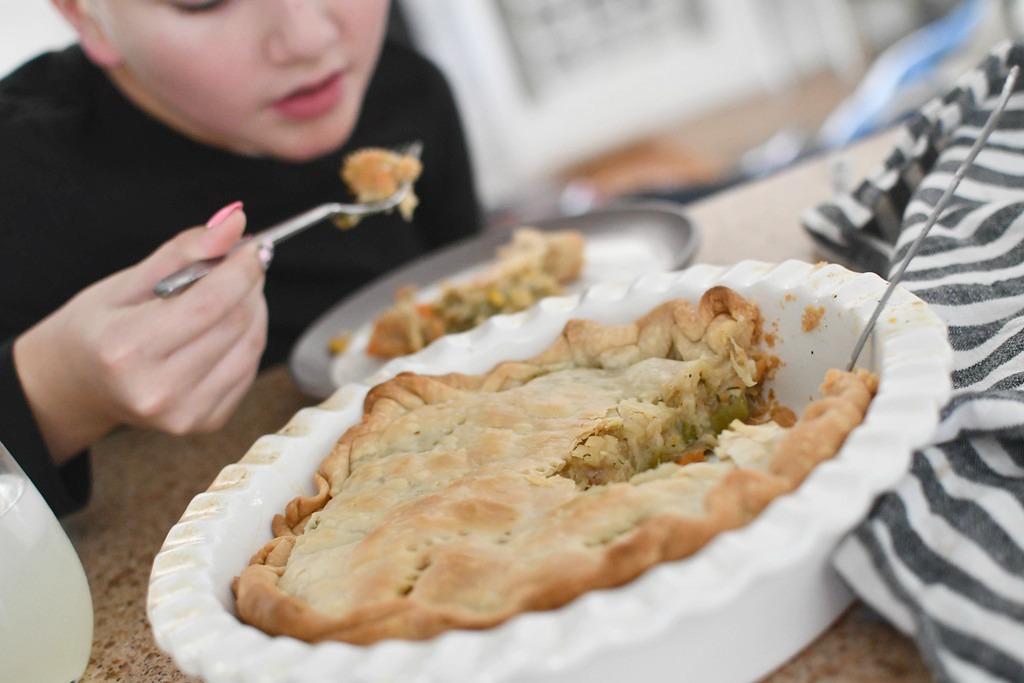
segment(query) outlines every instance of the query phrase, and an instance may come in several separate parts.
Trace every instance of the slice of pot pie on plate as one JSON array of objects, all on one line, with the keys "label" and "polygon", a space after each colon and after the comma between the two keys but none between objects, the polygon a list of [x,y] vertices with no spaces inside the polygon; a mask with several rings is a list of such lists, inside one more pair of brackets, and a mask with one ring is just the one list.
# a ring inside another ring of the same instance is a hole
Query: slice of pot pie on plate
[{"label": "slice of pot pie on plate", "polygon": [[427,300],[418,299],[415,287],[405,287],[396,292],[394,305],[375,318],[366,350],[372,356],[387,359],[416,352],[443,335],[470,330],[495,315],[523,311],[544,297],[564,294],[564,286],[578,277],[584,265],[584,236],[575,230],[545,231],[530,227],[522,227],[513,231],[510,241],[498,247],[494,260],[486,264],[483,271],[460,282],[442,283],[439,294]]}]

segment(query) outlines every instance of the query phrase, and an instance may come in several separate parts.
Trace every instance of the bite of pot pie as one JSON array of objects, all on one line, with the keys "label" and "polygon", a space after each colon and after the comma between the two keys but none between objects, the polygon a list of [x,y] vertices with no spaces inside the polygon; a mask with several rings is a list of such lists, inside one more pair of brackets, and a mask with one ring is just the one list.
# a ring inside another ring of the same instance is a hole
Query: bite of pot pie
[{"label": "bite of pot pie", "polygon": [[346,430],[315,475],[317,493],[294,499],[273,522],[274,538],[258,551],[234,583],[239,618],[271,634],[284,634],[311,642],[337,640],[364,645],[388,638],[425,639],[455,628],[486,629],[523,612],[556,608],[591,590],[623,585],[660,562],[689,557],[718,534],[750,522],[773,500],[795,489],[817,464],[833,456],[864,415],[877,386],[877,377],[867,372],[828,371],[820,397],[798,417],[776,404],[764,381],[783,369],[764,349],[758,307],[727,287],[713,287],[696,305],[679,299],[662,304],[632,324],[611,325],[572,319],[549,349],[528,360],[503,362],[484,375],[403,373],[374,387],[366,397],[362,421]]},{"label": "bite of pot pie", "polygon": [[498,248],[496,257],[481,274],[465,282],[443,284],[441,294],[431,301],[417,301],[415,287],[403,287],[396,293],[395,304],[375,319],[366,352],[380,358],[387,359],[415,352],[445,334],[464,331],[475,327],[494,315],[524,310],[544,297],[563,294],[565,285],[578,277],[584,262],[584,239],[581,233],[571,230],[547,232],[524,226],[515,230],[510,241]]},{"label": "bite of pot pie", "polygon": [[[363,203],[379,201],[392,196],[403,182],[415,183],[422,172],[422,163],[417,157],[388,149],[375,147],[367,147],[354,151],[346,156],[340,172],[341,177],[358,202]],[[406,221],[410,220],[419,202],[413,186],[397,206],[399,212]],[[345,228],[354,226],[358,221],[358,217],[350,216],[339,216],[336,220],[338,227]]]}]

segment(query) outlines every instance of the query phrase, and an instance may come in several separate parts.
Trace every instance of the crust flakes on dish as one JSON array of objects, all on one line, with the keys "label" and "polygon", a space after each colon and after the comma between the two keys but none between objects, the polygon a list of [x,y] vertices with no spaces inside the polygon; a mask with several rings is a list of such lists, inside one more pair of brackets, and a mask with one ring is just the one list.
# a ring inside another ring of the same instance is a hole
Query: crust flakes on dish
[{"label": "crust flakes on dish", "polygon": [[531,360],[503,362],[484,375],[399,375],[370,390],[361,422],[348,429],[316,472],[317,494],[294,499],[272,525],[276,537],[257,552],[234,584],[241,619],[271,634],[284,634],[312,642],[336,640],[365,644],[388,638],[426,639],[453,628],[488,628],[526,611],[557,608],[588,591],[625,584],[659,562],[689,557],[719,533],[748,524],[774,499],[795,489],[818,463],[833,456],[864,415],[878,384],[874,374],[830,371],[822,384],[823,398],[811,403],[791,428],[769,421],[775,410],[762,383],[776,368],[761,348],[761,318],[756,306],[726,287],[708,289],[697,306],[679,299],[662,304],[633,324],[609,326],[586,320],[571,320],[553,345]]}]

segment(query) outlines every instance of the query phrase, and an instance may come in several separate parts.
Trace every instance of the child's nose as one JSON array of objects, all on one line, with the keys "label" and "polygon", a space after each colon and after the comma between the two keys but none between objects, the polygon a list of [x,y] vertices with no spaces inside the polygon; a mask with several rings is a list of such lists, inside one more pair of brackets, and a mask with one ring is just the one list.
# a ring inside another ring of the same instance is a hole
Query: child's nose
[{"label": "child's nose", "polygon": [[268,57],[275,63],[285,63],[319,58],[337,38],[338,33],[333,18],[322,0],[272,0],[274,11],[265,13],[269,30],[267,42]]}]

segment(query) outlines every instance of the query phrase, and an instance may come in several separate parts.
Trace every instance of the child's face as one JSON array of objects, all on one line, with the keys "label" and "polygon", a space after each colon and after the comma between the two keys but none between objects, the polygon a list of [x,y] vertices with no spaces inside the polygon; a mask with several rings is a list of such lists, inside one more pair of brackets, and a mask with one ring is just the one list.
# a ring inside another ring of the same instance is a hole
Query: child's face
[{"label": "child's face", "polygon": [[388,0],[79,0],[83,10],[78,27],[86,51],[137,105],[168,125],[200,141],[247,155],[265,155],[288,160],[308,160],[332,151],[350,137],[380,51],[387,20]]}]

